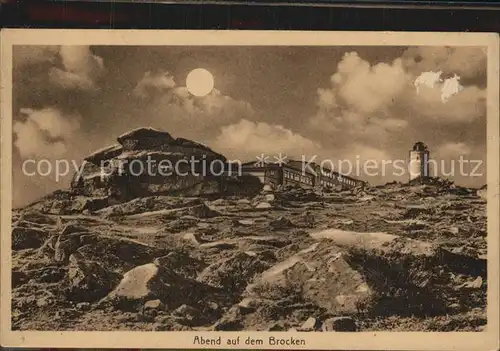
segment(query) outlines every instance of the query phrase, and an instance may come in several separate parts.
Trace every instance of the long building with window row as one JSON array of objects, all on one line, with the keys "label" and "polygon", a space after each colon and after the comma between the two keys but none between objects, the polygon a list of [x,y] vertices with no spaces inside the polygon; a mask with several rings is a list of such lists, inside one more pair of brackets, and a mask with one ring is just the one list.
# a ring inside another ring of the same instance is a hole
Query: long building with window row
[{"label": "long building with window row", "polygon": [[279,164],[274,164],[270,163],[264,164],[258,164],[254,162],[244,163],[241,168],[243,175],[251,175],[259,178],[262,183],[272,186],[283,185],[298,185],[304,187],[311,187],[334,188],[338,186],[349,188],[363,186],[367,183],[349,176],[343,175],[327,168],[323,168],[316,164],[310,164],[308,168],[302,161],[289,160],[285,163]]}]

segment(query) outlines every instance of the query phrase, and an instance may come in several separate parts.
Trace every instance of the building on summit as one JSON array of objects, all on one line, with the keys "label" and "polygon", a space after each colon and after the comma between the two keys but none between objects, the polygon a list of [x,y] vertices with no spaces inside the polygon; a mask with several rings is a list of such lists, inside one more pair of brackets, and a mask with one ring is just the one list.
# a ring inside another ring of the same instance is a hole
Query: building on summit
[{"label": "building on summit", "polygon": [[429,159],[430,153],[426,144],[420,141],[415,143],[412,149],[409,153],[410,160],[409,175],[409,181],[425,181],[430,176],[429,169]]},{"label": "building on summit", "polygon": [[293,160],[288,161],[280,164],[274,164],[270,163],[261,165],[254,162],[248,162],[241,165],[242,175],[251,175],[257,177],[264,184],[274,187],[281,185],[297,185],[302,187],[315,188],[319,187],[330,188],[334,188],[338,186],[345,188],[352,188],[366,185],[365,182],[339,173],[316,164],[309,164],[309,168],[306,162]]}]

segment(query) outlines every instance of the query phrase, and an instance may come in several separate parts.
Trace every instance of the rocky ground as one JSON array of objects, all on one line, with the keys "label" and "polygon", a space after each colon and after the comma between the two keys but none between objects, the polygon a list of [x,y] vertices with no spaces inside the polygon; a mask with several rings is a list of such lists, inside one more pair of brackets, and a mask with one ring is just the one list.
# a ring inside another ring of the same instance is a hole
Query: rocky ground
[{"label": "rocky ground", "polygon": [[[481,331],[486,323],[486,201],[473,190],[460,188],[442,182],[432,185],[388,184],[384,186],[328,192],[299,189],[264,190],[257,196],[220,198],[149,196],[95,210],[79,210],[44,213],[38,205],[13,212],[12,251],[12,325],[15,330],[228,330],[368,331],[372,330],[411,331]],[[54,201],[55,194],[43,201]]]}]

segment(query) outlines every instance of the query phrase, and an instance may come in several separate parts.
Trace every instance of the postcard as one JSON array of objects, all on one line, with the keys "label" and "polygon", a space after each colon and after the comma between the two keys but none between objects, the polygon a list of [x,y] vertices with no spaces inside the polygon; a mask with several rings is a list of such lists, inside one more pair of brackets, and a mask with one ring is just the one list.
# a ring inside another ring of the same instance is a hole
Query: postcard
[{"label": "postcard", "polygon": [[498,350],[499,330],[499,35],[488,33],[248,31],[94,30],[9,29],[1,32],[1,342],[3,347],[406,350]]}]

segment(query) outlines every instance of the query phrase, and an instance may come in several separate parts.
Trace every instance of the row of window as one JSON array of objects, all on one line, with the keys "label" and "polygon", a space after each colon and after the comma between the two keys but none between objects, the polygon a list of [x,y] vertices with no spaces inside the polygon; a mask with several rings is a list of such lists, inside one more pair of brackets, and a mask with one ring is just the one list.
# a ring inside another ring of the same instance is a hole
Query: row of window
[{"label": "row of window", "polygon": [[329,187],[334,187],[335,185],[335,184],[329,181],[323,180],[321,180],[320,183],[322,186]]},{"label": "row of window", "polygon": [[313,181],[312,178],[295,173],[291,172],[285,170],[283,175],[285,179],[289,179],[301,182],[306,184],[313,185]]},{"label": "row of window", "polygon": [[[324,186],[331,186],[331,187],[335,186],[334,180],[337,180],[338,182],[353,186],[354,186],[358,183],[351,179],[343,177],[339,174],[340,175],[335,175],[335,173],[327,173],[323,170],[321,173],[331,179],[333,181],[326,179],[321,179],[320,184]],[[285,170],[284,171],[283,175],[285,179],[289,179],[311,185],[313,185],[313,178],[309,176],[303,175]],[[266,175],[272,177],[276,176],[278,171],[274,170],[267,170]]]},{"label": "row of window", "polygon": [[338,181],[339,182],[353,186],[357,185],[355,184],[357,183],[353,180],[343,177],[339,174],[340,175],[336,175],[333,173],[327,173],[326,171],[322,170],[321,172],[323,176],[333,179],[337,179]]}]

